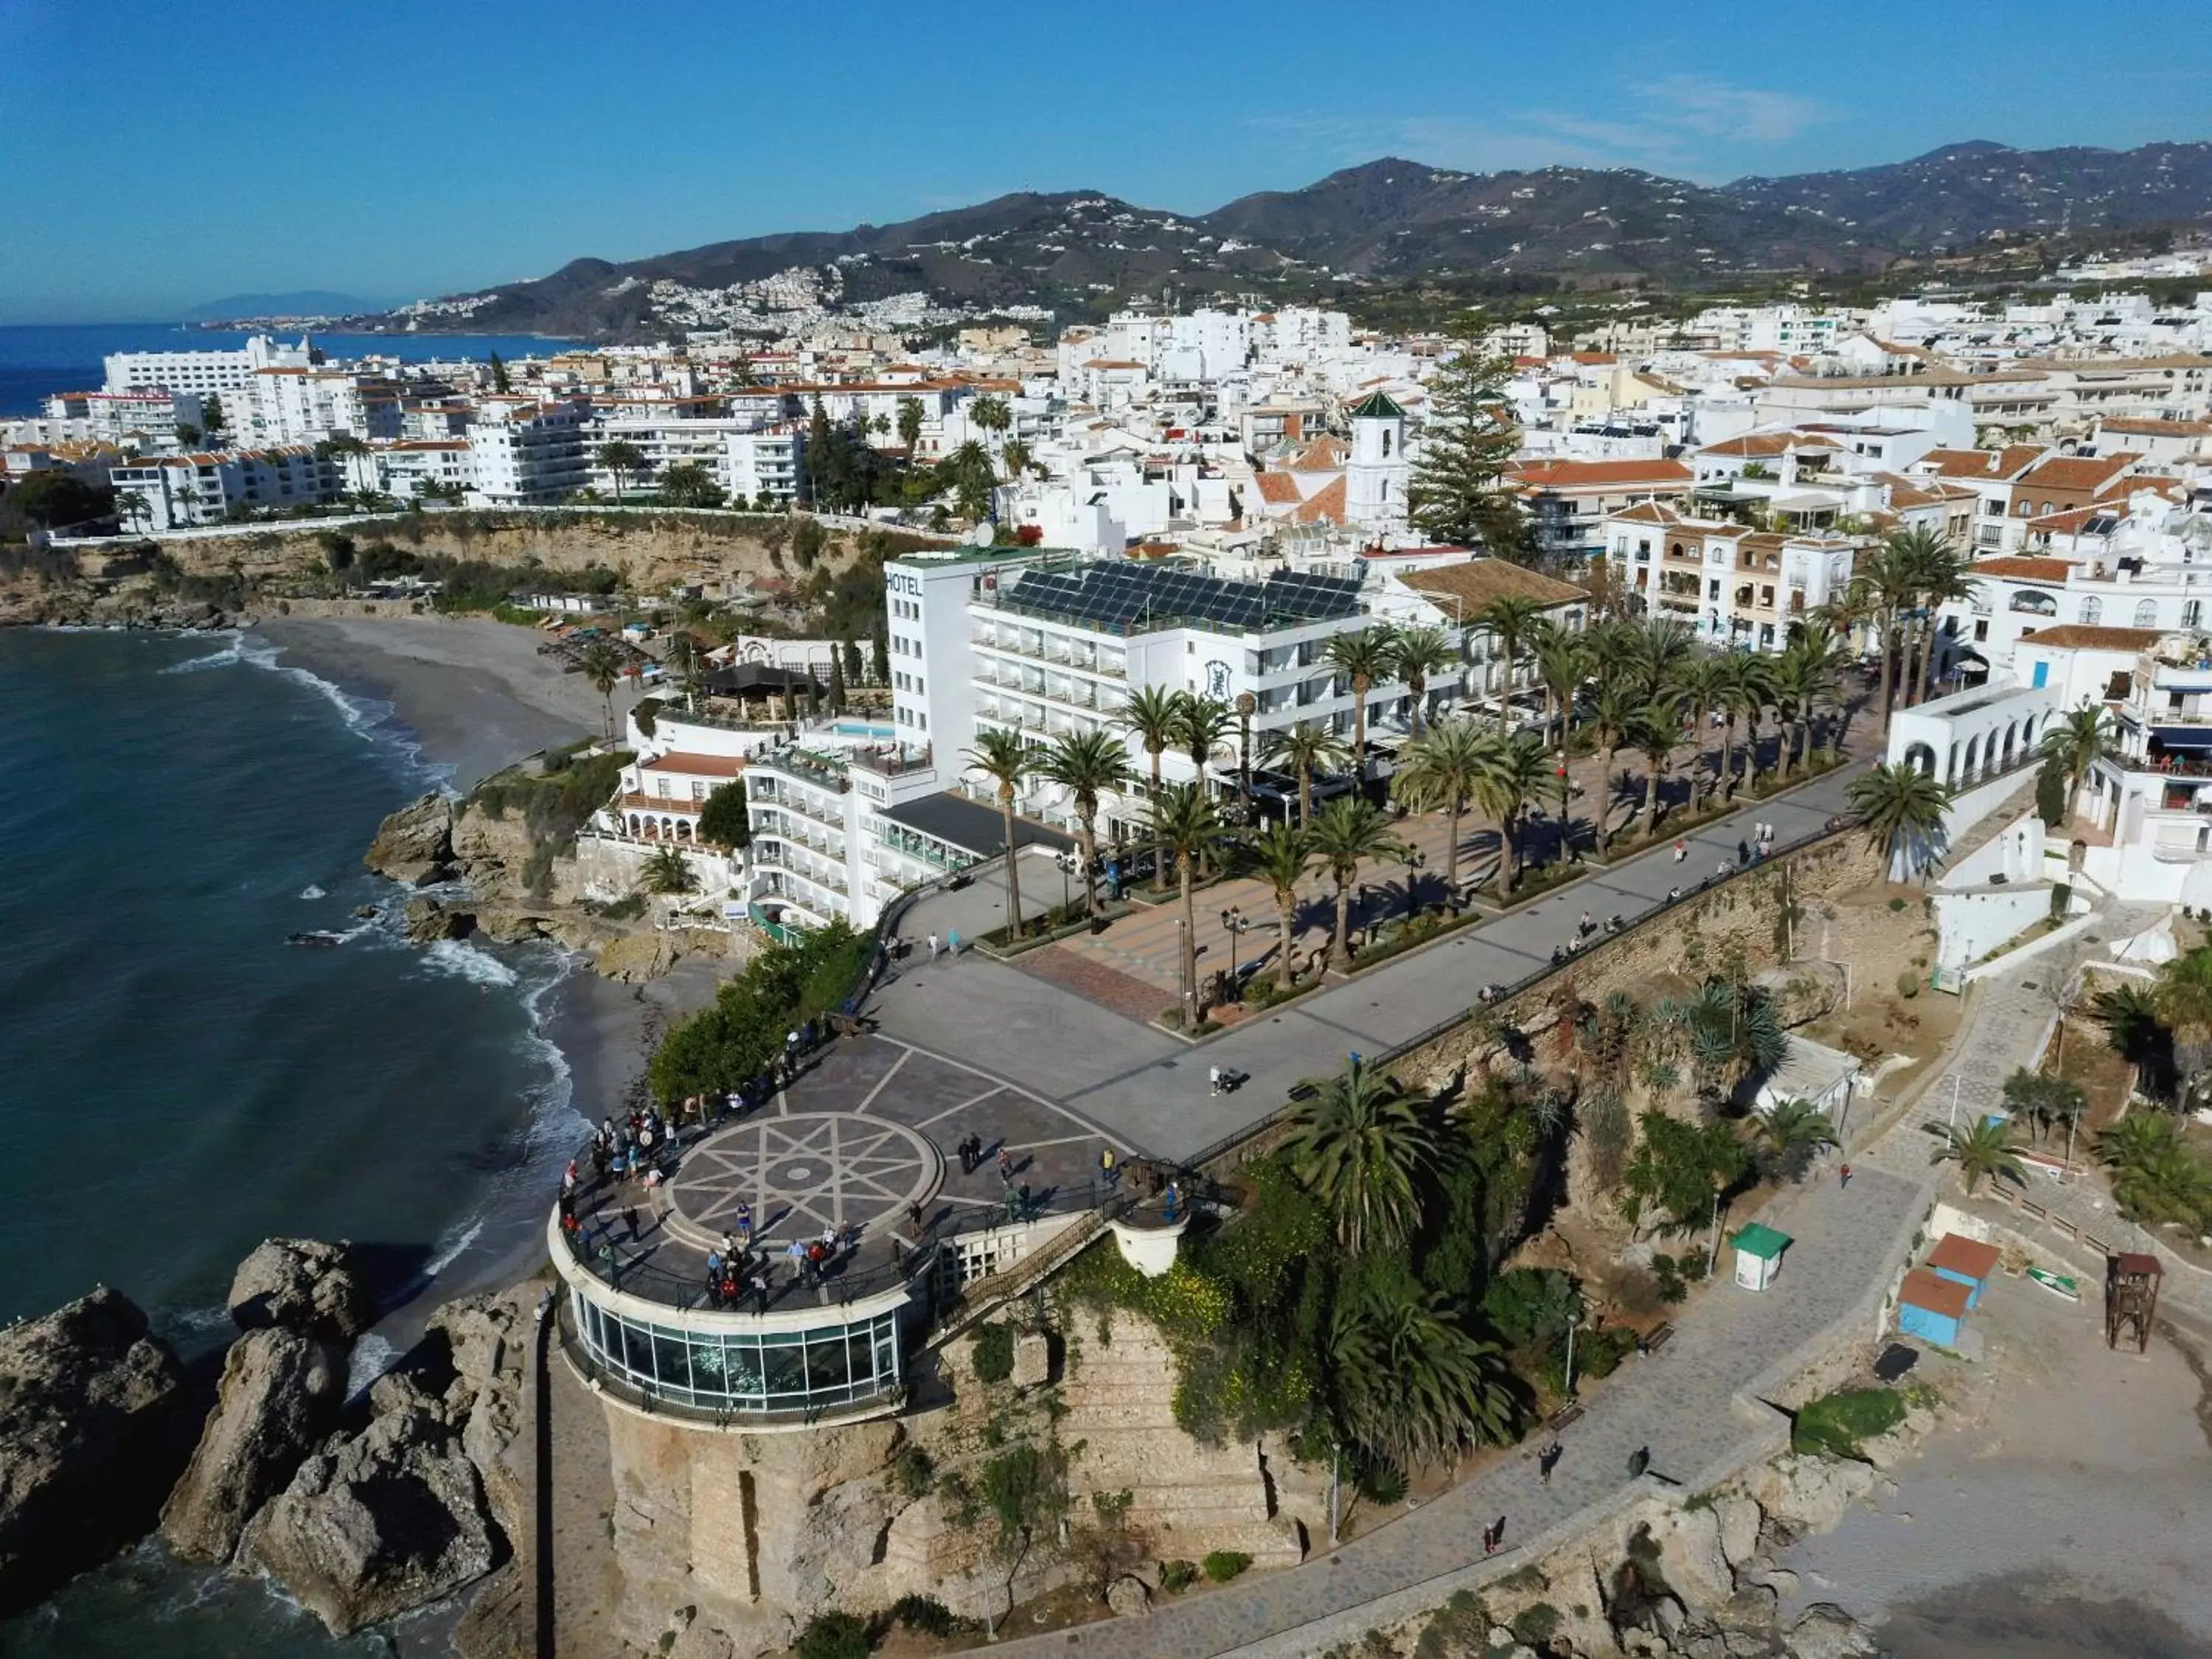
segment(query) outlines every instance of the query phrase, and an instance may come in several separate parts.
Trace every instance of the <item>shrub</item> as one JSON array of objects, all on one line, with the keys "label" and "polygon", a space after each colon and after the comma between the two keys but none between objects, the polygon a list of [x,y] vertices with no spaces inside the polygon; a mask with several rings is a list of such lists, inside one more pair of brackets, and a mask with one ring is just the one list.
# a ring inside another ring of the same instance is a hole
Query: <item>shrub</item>
[{"label": "shrub", "polygon": [[866,1626],[855,1616],[840,1610],[816,1615],[809,1621],[793,1649],[793,1659],[866,1659],[872,1648]]},{"label": "shrub", "polygon": [[1906,901],[1901,897],[1893,897],[1888,902],[1887,907],[1893,914],[1901,912],[1906,908]]},{"label": "shrub", "polygon": [[1163,1566],[1161,1576],[1163,1590],[1171,1594],[1179,1594],[1188,1588],[1198,1577],[1199,1568],[1187,1559],[1167,1561]]},{"label": "shrub", "polygon": [[1543,1650],[1564,1622],[1559,1610],[1547,1602],[1539,1601],[1524,1609],[1511,1620],[1510,1628],[1517,1641],[1530,1647]]},{"label": "shrub", "polygon": [[1237,1577],[1250,1566],[1253,1558],[1244,1552],[1217,1550],[1208,1553],[1203,1559],[1203,1571],[1209,1580],[1217,1583],[1227,1583]]},{"label": "shrub", "polygon": [[1355,1489],[1371,1502],[1385,1505],[1402,1502],[1408,1490],[1405,1474],[1396,1465],[1386,1460],[1363,1461],[1355,1471],[1354,1480]]},{"label": "shrub", "polygon": [[932,1597],[915,1594],[908,1594],[898,1598],[890,1609],[890,1617],[905,1628],[926,1635],[943,1638],[955,1633],[962,1623],[943,1603]]},{"label": "shrub", "polygon": [[1006,1382],[1012,1373],[1014,1356],[1013,1331],[1006,1325],[994,1322],[984,1325],[977,1334],[973,1348],[972,1366],[978,1379],[988,1385]]},{"label": "shrub", "polygon": [[1839,1390],[1810,1402],[1798,1412],[1793,1429],[1793,1450],[1857,1460],[1862,1456],[1861,1441],[1883,1434],[1903,1420],[1905,1412],[1904,1398],[1888,1388]]},{"label": "shrub", "polygon": [[1909,969],[1899,973],[1896,981],[1896,988],[1900,997],[1908,1000],[1916,998],[1920,988],[1920,982],[1917,972]]},{"label": "shrub", "polygon": [[919,1499],[927,1495],[936,1484],[934,1465],[927,1453],[917,1445],[909,1444],[902,1448],[894,1459],[891,1468],[893,1481],[898,1491],[910,1499]]}]

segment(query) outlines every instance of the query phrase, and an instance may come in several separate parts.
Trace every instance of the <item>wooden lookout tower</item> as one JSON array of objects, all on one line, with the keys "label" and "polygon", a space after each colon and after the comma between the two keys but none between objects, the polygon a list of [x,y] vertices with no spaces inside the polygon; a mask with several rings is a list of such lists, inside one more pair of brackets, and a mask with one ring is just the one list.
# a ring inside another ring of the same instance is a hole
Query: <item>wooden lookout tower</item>
[{"label": "wooden lookout tower", "polygon": [[2124,1334],[2132,1336],[2137,1353],[2147,1352],[2163,1269],[2155,1257],[2146,1254],[2120,1253],[2108,1258],[2106,1304],[2106,1322],[2108,1348],[2118,1349]]}]

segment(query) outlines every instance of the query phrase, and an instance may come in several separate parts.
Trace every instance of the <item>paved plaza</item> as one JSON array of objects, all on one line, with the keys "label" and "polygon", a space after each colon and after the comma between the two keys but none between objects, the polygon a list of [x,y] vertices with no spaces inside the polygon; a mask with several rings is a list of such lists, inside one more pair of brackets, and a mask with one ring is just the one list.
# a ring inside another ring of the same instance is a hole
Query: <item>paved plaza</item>
[{"label": "paved plaza", "polygon": [[[707,1255],[749,1210],[756,1241],[774,1265],[788,1246],[833,1232],[844,1242],[820,1280],[819,1295],[880,1283],[925,1237],[981,1229],[1006,1217],[1009,1197],[1029,1214],[1092,1206],[1103,1196],[1100,1156],[1110,1145],[1120,1158],[1136,1150],[1067,1107],[911,1043],[877,1036],[833,1044],[813,1058],[794,1081],[769,1102],[684,1146],[665,1187],[651,1194],[636,1180],[588,1190],[579,1207],[588,1246],[615,1248],[627,1290],[689,1305],[704,1296]],[[795,1273],[771,1281],[770,1306],[804,1291]],[[959,1144],[980,1139],[983,1153],[971,1170],[963,1170]]]}]

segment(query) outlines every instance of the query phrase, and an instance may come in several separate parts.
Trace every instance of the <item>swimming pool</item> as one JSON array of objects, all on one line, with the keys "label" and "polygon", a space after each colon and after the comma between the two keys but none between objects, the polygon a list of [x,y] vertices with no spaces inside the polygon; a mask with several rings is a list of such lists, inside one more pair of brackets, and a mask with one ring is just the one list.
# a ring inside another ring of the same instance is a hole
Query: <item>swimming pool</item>
[{"label": "swimming pool", "polygon": [[872,738],[884,741],[896,740],[896,729],[891,724],[878,724],[857,720],[839,720],[833,723],[831,729],[838,736]]}]

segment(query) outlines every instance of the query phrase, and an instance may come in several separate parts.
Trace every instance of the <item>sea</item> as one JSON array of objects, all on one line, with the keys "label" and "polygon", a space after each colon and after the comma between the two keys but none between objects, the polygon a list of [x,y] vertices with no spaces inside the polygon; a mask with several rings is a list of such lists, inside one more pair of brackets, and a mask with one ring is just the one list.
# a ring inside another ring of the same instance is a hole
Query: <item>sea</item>
[{"label": "sea", "polygon": [[[0,635],[0,1322],[45,1312],[104,1283],[129,1293],[182,1354],[206,1361],[228,1338],[224,1298],[234,1266],[261,1238],[289,1234],[356,1241],[386,1307],[455,1290],[448,1267],[544,1186],[584,1125],[570,1107],[568,1068],[544,1029],[565,963],[550,948],[406,944],[390,917],[398,890],[363,870],[361,855],[385,812],[442,781],[385,708],[293,666],[254,637],[14,629]],[[273,1659],[395,1651],[384,1635],[342,1644],[261,1583],[181,1567],[149,1544],[0,1629],[7,1659]],[[356,1384],[366,1384],[392,1349],[373,1337],[356,1356]],[[288,943],[307,931],[336,935],[335,945]]]},{"label": "sea", "polygon": [[[45,397],[58,392],[96,389],[103,384],[105,356],[123,351],[236,349],[249,337],[248,332],[204,329],[167,323],[0,326],[0,419],[38,414]],[[495,352],[508,362],[533,355],[543,356],[569,346],[573,342],[538,337],[390,333],[356,334],[309,332],[310,341],[334,360],[381,354],[407,362],[484,360]],[[298,331],[264,330],[285,341],[297,341]]]}]

